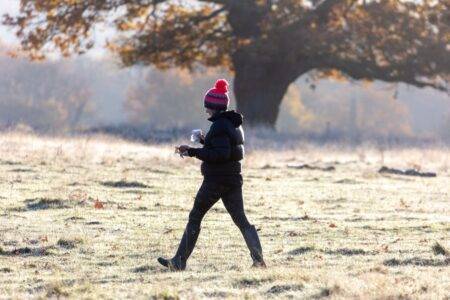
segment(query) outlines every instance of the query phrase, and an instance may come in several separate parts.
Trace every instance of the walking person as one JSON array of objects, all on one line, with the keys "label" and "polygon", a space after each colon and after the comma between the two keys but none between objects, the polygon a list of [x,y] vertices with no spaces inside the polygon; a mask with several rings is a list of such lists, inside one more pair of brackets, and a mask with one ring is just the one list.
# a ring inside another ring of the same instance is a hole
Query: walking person
[{"label": "walking person", "polygon": [[211,207],[221,198],[233,221],[239,228],[249,249],[254,267],[265,267],[260,241],[255,227],[249,223],[244,211],[242,191],[243,179],[241,173],[241,161],[244,157],[244,132],[242,126],[243,116],[237,112],[228,110],[229,101],[228,92],[228,84],[226,80],[221,79],[216,82],[215,87],[209,90],[204,97],[204,106],[212,124],[206,136],[201,135],[199,142],[203,144],[203,148],[193,148],[187,145],[177,146],[177,151],[182,155],[196,158],[202,161],[201,172],[204,178],[201,186],[195,198],[193,207],[190,212],[188,221],[177,251],[172,259],[158,258],[158,262],[171,270],[182,270],[186,269],[186,263],[194,248],[199,235],[202,219]]}]

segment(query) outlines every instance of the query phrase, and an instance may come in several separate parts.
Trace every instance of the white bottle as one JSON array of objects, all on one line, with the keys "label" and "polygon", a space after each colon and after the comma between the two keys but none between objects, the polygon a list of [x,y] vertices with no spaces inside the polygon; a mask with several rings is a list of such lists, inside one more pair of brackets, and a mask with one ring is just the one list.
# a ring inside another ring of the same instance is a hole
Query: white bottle
[{"label": "white bottle", "polygon": [[202,134],[202,130],[200,129],[196,129],[192,130],[191,134],[190,141],[195,143],[199,143],[201,139]]}]

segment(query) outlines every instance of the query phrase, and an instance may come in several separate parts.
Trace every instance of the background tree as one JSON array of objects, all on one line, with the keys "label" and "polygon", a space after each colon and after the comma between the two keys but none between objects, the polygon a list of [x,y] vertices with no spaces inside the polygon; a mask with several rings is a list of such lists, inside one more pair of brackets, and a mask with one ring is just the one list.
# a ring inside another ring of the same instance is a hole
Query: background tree
[{"label": "background tree", "polygon": [[149,125],[153,128],[162,128],[185,127],[189,126],[198,127],[207,122],[205,116],[203,105],[203,101],[204,94],[211,86],[211,82],[213,82],[220,76],[212,70],[198,74],[193,75],[186,71],[175,69],[163,72],[147,68],[139,71],[127,88],[124,109],[130,122],[134,124],[142,124]]},{"label": "background tree", "polygon": [[19,57],[12,64],[10,58],[0,54],[0,97],[0,126],[15,126],[22,123],[40,131],[57,131],[77,128],[82,118],[89,116],[93,106],[91,86],[88,79],[81,75],[79,64],[67,62],[63,64],[54,62],[36,63],[31,63],[27,60]]},{"label": "background tree", "polygon": [[194,1],[145,0],[21,0],[20,15],[4,17],[4,23],[16,28],[23,48],[29,52],[32,58],[42,59],[46,52],[57,49],[65,56],[74,53],[83,53],[94,45],[93,33],[96,24],[105,23],[112,25],[122,34],[109,44],[109,48],[119,54],[124,65],[150,64],[160,68],[180,67],[192,70],[199,66],[225,66],[235,73],[233,86],[239,109],[251,124],[274,126],[278,115],[280,103],[290,84],[303,74],[313,71],[315,76],[335,76],[340,74],[356,80],[380,80],[388,82],[402,82],[419,87],[432,87],[446,91],[450,67],[450,3],[445,0],[400,1],[396,0],[201,0]]}]

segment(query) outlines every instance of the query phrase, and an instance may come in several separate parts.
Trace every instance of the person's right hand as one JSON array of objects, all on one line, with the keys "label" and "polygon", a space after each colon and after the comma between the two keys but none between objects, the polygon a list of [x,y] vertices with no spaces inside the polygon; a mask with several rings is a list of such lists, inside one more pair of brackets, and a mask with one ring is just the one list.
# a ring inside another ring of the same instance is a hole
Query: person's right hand
[{"label": "person's right hand", "polygon": [[181,145],[176,147],[175,148],[175,153],[179,154],[181,158],[184,158],[187,154],[187,150],[191,147],[187,145]]},{"label": "person's right hand", "polygon": [[183,154],[190,148],[192,148],[188,145],[182,145],[178,146],[178,149],[181,154]]}]

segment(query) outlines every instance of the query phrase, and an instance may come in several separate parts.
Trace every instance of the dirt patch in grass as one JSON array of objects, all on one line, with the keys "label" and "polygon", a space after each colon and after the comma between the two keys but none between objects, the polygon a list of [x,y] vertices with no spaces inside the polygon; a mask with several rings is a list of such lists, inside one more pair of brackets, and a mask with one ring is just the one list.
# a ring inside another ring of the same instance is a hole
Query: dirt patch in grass
[{"label": "dirt patch in grass", "polygon": [[69,295],[69,294],[61,284],[60,284],[54,283],[56,284],[50,284],[45,287],[46,292],[46,296],[52,298],[60,299],[61,297],[64,298],[68,297]]},{"label": "dirt patch in grass", "polygon": [[450,258],[442,259],[429,259],[417,257],[413,257],[415,258],[406,259],[402,260],[394,258],[392,259],[386,260],[382,263],[386,266],[390,266],[392,267],[399,266],[407,266],[411,265],[413,266],[432,267],[436,267],[449,266],[450,264]]},{"label": "dirt patch in grass", "polygon": [[319,166],[315,166],[307,164],[303,164],[299,165],[289,165],[286,167],[293,169],[298,169],[313,170],[317,170],[327,172],[334,171],[336,170],[334,166],[324,166],[326,167]]},{"label": "dirt patch in grass", "polygon": [[288,253],[288,254],[293,255],[301,255],[315,250],[314,249],[313,247],[301,247],[296,249],[295,249],[289,252]]},{"label": "dirt patch in grass", "polygon": [[226,298],[230,296],[230,293],[228,293],[224,291],[215,291],[211,292],[205,292],[204,295],[205,297],[212,298]]},{"label": "dirt patch in grass", "polygon": [[143,273],[156,270],[156,268],[152,266],[148,265],[142,265],[144,266],[140,266],[132,269],[131,272],[136,273]]},{"label": "dirt patch in grass", "polygon": [[158,174],[164,174],[168,175],[173,174],[175,173],[165,170],[157,169],[147,168],[142,169],[146,172],[148,172]]},{"label": "dirt patch in grass", "polygon": [[228,213],[226,209],[218,207],[214,207],[210,209],[212,210],[211,211],[215,213],[219,213],[226,214]]},{"label": "dirt patch in grass", "polygon": [[[330,255],[342,255],[346,256],[363,255],[375,255],[376,253],[359,249],[342,248],[340,249],[333,250],[329,249],[323,250],[317,250],[320,252]],[[287,254],[291,255],[302,255],[315,250],[315,249],[316,248],[312,247],[307,246],[309,247],[302,247],[292,250]]]},{"label": "dirt patch in grass", "polygon": [[279,221],[289,222],[290,221],[301,221],[314,220],[314,219],[307,215],[304,215],[300,217],[284,217],[264,216],[260,219],[262,220]]},{"label": "dirt patch in grass", "polygon": [[167,210],[168,211],[189,211],[189,209],[186,209],[180,206],[176,205],[163,205],[158,202],[153,206],[158,207],[158,210],[161,211]]},{"label": "dirt patch in grass", "polygon": [[56,198],[36,198],[32,199],[28,199],[24,200],[25,204],[25,207],[10,208],[11,211],[24,211],[29,210],[34,211],[52,209],[63,209],[72,208],[76,206],[86,206],[87,204],[85,200],[76,200],[70,199],[68,200]]},{"label": "dirt patch in grass", "polygon": [[40,247],[32,248],[28,247],[18,248],[8,251],[6,251],[0,248],[0,256],[46,256],[51,254],[52,253],[48,250],[55,248],[53,246],[50,246],[46,247]]},{"label": "dirt patch in grass", "polygon": [[287,292],[292,291],[298,291],[302,290],[304,286],[302,285],[298,285],[298,284],[296,285],[275,285],[270,288],[267,292],[269,294],[278,294]]},{"label": "dirt patch in grass", "polygon": [[436,177],[437,175],[436,173],[432,172],[421,172],[417,170],[413,169],[402,170],[391,168],[389,168],[385,166],[384,166],[380,168],[378,172],[384,174],[389,174],[402,175],[409,176],[428,177]]},{"label": "dirt patch in grass", "polygon": [[26,173],[35,172],[34,170],[26,168],[18,168],[10,170],[10,172],[21,173]]},{"label": "dirt patch in grass", "polygon": [[96,264],[99,266],[104,267],[113,266],[117,264],[116,262],[110,262],[106,261],[104,262],[100,262]]},{"label": "dirt patch in grass", "polygon": [[139,196],[137,197],[144,195],[154,195],[158,193],[157,191],[153,190],[154,191],[149,191],[135,190],[131,189],[133,190],[125,190],[121,191],[121,193],[126,194],[133,194]]},{"label": "dirt patch in grass", "polygon": [[343,178],[345,179],[338,180],[333,183],[342,184],[358,184],[362,183],[353,179]]},{"label": "dirt patch in grass", "polygon": [[150,299],[155,300],[179,300],[180,298],[178,295],[168,291],[164,291],[166,292],[160,292],[162,293],[155,294],[150,297]]},{"label": "dirt patch in grass", "polygon": [[98,221],[89,221],[91,222],[87,222],[84,224],[89,225],[99,225],[102,223]]},{"label": "dirt patch in grass", "polygon": [[52,209],[56,209],[67,208],[71,207],[64,201],[65,200],[59,199],[41,198],[38,198],[34,199],[29,199],[25,200],[27,210],[35,210]]},{"label": "dirt patch in grass", "polygon": [[7,267],[3,267],[5,268],[0,268],[0,273],[12,273],[12,269]]},{"label": "dirt patch in grass", "polygon": [[73,249],[78,245],[83,243],[83,240],[81,239],[75,238],[77,239],[59,239],[57,243],[58,246],[62,248],[69,249]]},{"label": "dirt patch in grass", "polygon": [[73,216],[73,217],[66,218],[65,221],[73,221],[84,220],[84,218],[82,217]]},{"label": "dirt patch in grass", "polygon": [[149,188],[151,187],[147,185],[136,181],[127,181],[121,180],[119,181],[110,181],[100,182],[101,185],[109,187],[120,188]]},{"label": "dirt patch in grass", "polygon": [[7,160],[0,160],[0,164],[3,165],[21,165],[21,163],[19,162]]},{"label": "dirt patch in grass", "polygon": [[332,287],[327,287],[323,288],[316,294],[312,296],[312,299],[317,299],[326,298],[331,296],[337,294],[340,290],[339,286],[336,286],[336,285]]},{"label": "dirt patch in grass", "polygon": [[61,199],[41,198],[37,198],[33,199],[29,199],[25,200],[26,204],[26,209],[29,210],[39,210],[54,209],[58,209],[71,208],[69,207],[71,206],[67,205],[67,202]]},{"label": "dirt patch in grass", "polygon": [[346,256],[363,255],[372,255],[377,254],[372,252],[363,250],[364,249],[356,249],[344,248],[340,248],[342,249],[330,250],[326,250],[322,251],[323,253],[333,255],[342,255]]},{"label": "dirt patch in grass", "polygon": [[260,168],[263,170],[268,170],[279,169],[279,167],[273,166],[269,164],[267,164],[262,167]]},{"label": "dirt patch in grass", "polygon": [[237,281],[236,280],[235,286],[239,288],[252,287],[259,286],[265,283],[272,281],[272,279],[268,278],[244,278]]}]

